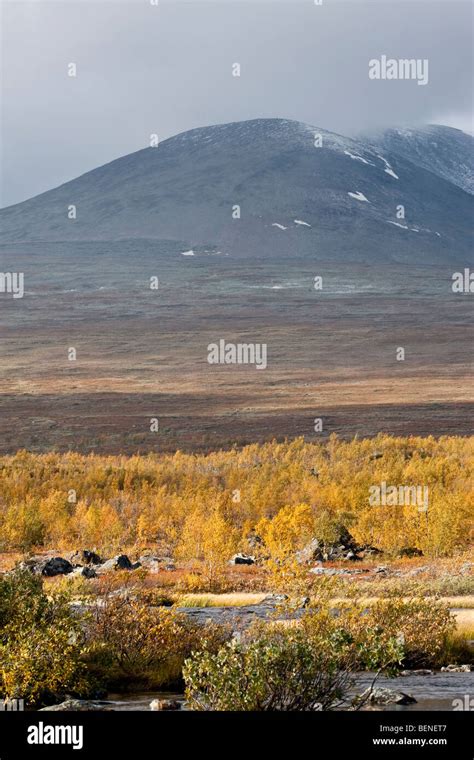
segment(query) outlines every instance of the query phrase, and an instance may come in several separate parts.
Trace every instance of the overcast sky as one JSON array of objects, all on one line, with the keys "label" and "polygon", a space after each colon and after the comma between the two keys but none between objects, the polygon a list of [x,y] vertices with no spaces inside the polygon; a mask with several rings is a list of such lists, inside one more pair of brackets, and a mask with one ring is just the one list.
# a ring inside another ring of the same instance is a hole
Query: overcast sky
[{"label": "overcast sky", "polygon": [[[197,126],[261,117],[281,117],[295,119],[348,135],[383,126],[437,122],[472,131],[472,7],[469,0],[372,0],[324,0],[320,7],[311,0],[213,0],[160,0],[157,8],[148,0],[33,0],[2,0],[2,136],[1,206],[10,205],[53,187],[117,157],[148,146],[150,133],[157,133],[161,139]],[[373,81],[368,79],[368,60],[382,56],[429,59],[429,84],[421,87],[414,81]],[[67,65],[73,61],[77,66],[77,78],[67,76]],[[241,78],[232,77],[232,63],[241,63]]]}]

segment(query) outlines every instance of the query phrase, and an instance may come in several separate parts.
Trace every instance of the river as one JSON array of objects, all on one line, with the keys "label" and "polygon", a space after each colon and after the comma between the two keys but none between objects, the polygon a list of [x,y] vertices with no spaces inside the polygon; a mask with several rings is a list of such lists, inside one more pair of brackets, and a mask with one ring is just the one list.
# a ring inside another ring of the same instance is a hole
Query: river
[{"label": "river", "polygon": [[[416,698],[417,703],[405,706],[401,705],[393,705],[369,709],[390,710],[408,712],[424,710],[431,711],[450,711],[454,709],[453,700],[461,700],[463,704],[468,702],[469,697],[474,697],[474,673],[448,673],[436,672],[431,675],[411,675],[394,678],[380,677],[377,681],[377,686],[407,693]],[[169,699],[184,700],[183,694],[168,692],[139,692],[126,694],[111,694],[108,699],[109,707],[114,710],[123,711],[138,711],[149,710],[150,702],[154,699]],[[362,673],[357,676],[357,683],[356,692],[360,693],[371,683],[373,676],[369,673]]]}]

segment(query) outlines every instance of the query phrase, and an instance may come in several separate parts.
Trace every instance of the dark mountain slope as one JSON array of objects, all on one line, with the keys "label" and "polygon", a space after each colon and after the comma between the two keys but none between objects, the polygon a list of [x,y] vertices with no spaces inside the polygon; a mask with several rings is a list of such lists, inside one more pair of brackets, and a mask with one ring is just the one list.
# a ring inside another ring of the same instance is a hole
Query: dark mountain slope
[{"label": "dark mountain slope", "polygon": [[[226,254],[241,257],[280,257],[300,255],[335,260],[467,263],[470,251],[470,228],[474,199],[457,185],[398,154],[297,122],[278,119],[261,119],[196,129],[163,141],[159,147],[145,149],[118,159],[50,191],[0,212],[0,242],[147,239],[184,241],[189,247],[212,246]],[[77,220],[68,220],[68,205],[77,207]],[[403,203],[407,219],[397,219],[396,210]],[[232,219],[232,207],[239,204],[242,218]],[[321,134],[323,147],[314,147],[314,137]],[[454,140],[453,154],[460,148]]]},{"label": "dark mountain slope", "polygon": [[469,193],[474,194],[474,140],[472,136],[460,130],[440,125],[428,125],[418,128],[391,129],[367,138],[372,144],[377,146],[381,149],[405,158],[420,167],[435,173]]}]

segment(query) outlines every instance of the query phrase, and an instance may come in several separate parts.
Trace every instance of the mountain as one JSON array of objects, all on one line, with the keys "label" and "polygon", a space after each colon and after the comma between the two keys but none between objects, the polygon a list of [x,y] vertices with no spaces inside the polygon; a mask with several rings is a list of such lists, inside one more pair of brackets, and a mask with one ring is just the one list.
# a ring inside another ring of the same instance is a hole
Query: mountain
[{"label": "mountain", "polygon": [[[400,148],[401,134],[387,132],[379,145],[371,139],[350,139],[307,124],[281,119],[259,119],[194,129],[163,141],[158,147],[147,148],[108,163],[54,189],[0,211],[0,243],[35,241],[108,241],[146,239],[175,242],[199,252],[199,247],[210,247],[238,258],[308,256],[316,259],[372,262],[385,261],[465,264],[470,256],[470,228],[474,198],[459,185],[461,175],[468,183],[468,172],[463,170],[467,142],[457,134],[450,140],[451,131],[441,127],[442,147],[437,162],[433,160],[434,147],[432,137],[407,139],[408,150]],[[76,205],[77,219],[68,219],[68,206]],[[233,218],[233,206],[240,205],[240,218]],[[396,209],[403,204],[406,218],[402,219]],[[315,147],[315,135],[321,136],[321,146]]]},{"label": "mountain", "polygon": [[420,128],[391,129],[365,138],[375,146],[409,160],[415,165],[428,170],[456,185],[467,192],[474,194],[474,162],[473,137],[461,130],[439,125],[427,125]]}]

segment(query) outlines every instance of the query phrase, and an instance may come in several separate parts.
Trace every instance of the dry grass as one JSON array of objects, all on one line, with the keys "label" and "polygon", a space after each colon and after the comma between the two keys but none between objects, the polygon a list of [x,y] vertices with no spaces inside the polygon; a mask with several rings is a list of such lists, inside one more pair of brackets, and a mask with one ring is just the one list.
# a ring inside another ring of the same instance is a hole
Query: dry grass
[{"label": "dry grass", "polygon": [[456,619],[457,631],[461,633],[467,637],[474,640],[474,609],[463,609],[458,611],[453,612],[453,614]]},{"label": "dry grass", "polygon": [[223,594],[198,593],[194,594],[187,594],[178,597],[176,603],[181,607],[235,607],[255,605],[261,603],[268,595],[264,593],[229,593]]},{"label": "dry grass", "polygon": [[[456,608],[461,609],[468,614],[470,613],[474,615],[474,595],[468,596],[444,596],[436,597],[451,608]],[[368,606],[377,602],[385,596],[382,595],[380,596],[358,596],[357,601],[367,605]],[[351,603],[351,598],[338,597],[333,599],[333,604],[335,605]],[[403,596],[404,600],[407,601],[414,597],[410,596]]]}]

